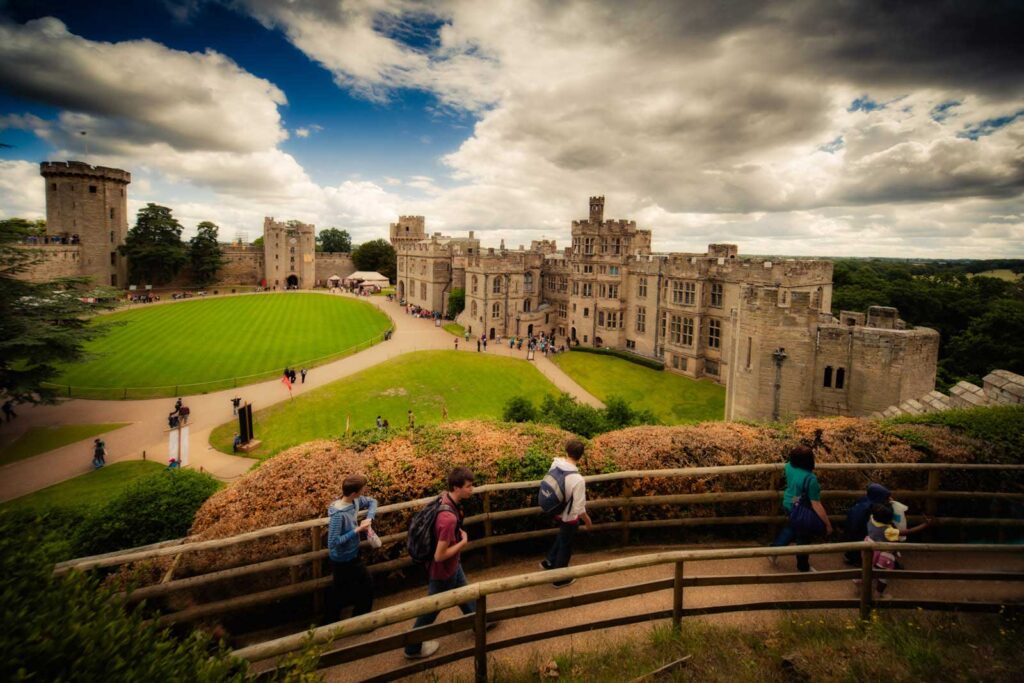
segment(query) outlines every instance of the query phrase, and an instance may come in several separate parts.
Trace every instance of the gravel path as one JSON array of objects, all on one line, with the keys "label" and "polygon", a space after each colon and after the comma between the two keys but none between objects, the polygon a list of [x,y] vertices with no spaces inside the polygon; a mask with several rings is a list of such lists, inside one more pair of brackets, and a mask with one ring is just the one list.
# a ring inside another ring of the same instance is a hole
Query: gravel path
[{"label": "gravel path", "polygon": [[[124,422],[131,424],[106,436],[108,463],[141,458],[165,462],[168,456],[167,415],[173,410],[174,398],[134,401],[99,401],[75,399],[52,406],[23,406],[18,408],[18,419],[0,428],[0,449],[12,442],[32,426]],[[186,403],[191,409],[190,432],[190,466],[210,473],[225,481],[237,479],[254,464],[254,460],[222,453],[209,446],[209,434],[215,427],[232,419],[231,398],[236,395],[249,402],[258,410],[288,399],[288,393],[278,378],[234,389],[187,397]],[[395,331],[391,339],[358,353],[310,370],[305,384],[298,383],[292,389],[296,396],[414,350],[452,349],[454,337],[430,321],[406,315],[403,307],[382,297],[358,297],[387,313],[395,323]],[[0,502],[9,500],[91,471],[91,438],[0,467]],[[603,405],[550,361],[537,354],[536,367],[560,389],[591,405]],[[511,351],[506,344],[489,343],[487,354],[525,358],[525,351]],[[475,344],[462,343],[459,351],[475,352]],[[263,294],[263,296],[289,296],[286,292]],[[160,302],[165,306],[179,302]]]}]

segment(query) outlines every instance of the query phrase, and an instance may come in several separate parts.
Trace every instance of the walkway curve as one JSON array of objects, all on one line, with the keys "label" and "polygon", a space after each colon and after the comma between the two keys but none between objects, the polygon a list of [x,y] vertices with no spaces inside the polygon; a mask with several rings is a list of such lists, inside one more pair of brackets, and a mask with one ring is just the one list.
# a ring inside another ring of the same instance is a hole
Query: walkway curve
[{"label": "walkway curve", "polygon": [[[74,399],[50,406],[21,406],[15,421],[4,425],[1,435],[5,446],[32,427],[72,424],[130,423],[125,427],[105,435],[109,463],[144,458],[166,463],[168,455],[167,414],[173,410],[174,398],[161,398],[132,401],[113,401]],[[230,399],[236,394],[259,410],[289,399],[288,392],[278,378],[242,387],[188,397],[187,404],[191,410],[189,442],[190,467],[208,472],[225,481],[237,479],[256,463],[253,459],[221,453],[209,445],[209,436],[214,428],[233,419]],[[293,395],[297,396],[406,353],[425,350],[453,349],[455,338],[430,320],[410,317],[397,302],[389,302],[383,297],[354,297],[376,306],[391,317],[396,326],[392,338],[358,353],[311,369],[305,383],[294,385]],[[0,501],[8,501],[91,471],[91,438],[0,467]],[[601,402],[582,388],[548,359],[537,353],[535,366],[560,390],[571,394],[584,403],[600,407]],[[525,358],[525,351],[510,350],[508,346],[492,342],[488,344],[487,354]],[[475,343],[467,344],[460,339],[460,351],[475,352]],[[348,294],[316,292],[325,296],[353,296]],[[265,294],[272,296],[289,296],[288,292]]]}]

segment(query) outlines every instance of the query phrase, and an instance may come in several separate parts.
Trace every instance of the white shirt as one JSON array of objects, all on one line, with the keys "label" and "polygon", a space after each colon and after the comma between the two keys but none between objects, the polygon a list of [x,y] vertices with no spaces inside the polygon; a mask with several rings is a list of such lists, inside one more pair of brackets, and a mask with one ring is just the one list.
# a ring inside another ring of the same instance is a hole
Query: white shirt
[{"label": "white shirt", "polygon": [[566,472],[564,480],[565,495],[568,502],[566,508],[558,517],[565,522],[571,522],[577,520],[586,510],[586,501],[585,482],[576,465],[568,458],[558,457],[553,460],[551,468],[556,468]]}]

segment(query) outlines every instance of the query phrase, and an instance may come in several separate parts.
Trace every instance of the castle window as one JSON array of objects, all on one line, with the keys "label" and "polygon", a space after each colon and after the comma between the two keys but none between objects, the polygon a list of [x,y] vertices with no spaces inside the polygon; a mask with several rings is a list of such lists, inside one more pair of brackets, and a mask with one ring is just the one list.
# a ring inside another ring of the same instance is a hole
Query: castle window
[{"label": "castle window", "polygon": [[682,320],[680,316],[673,315],[671,316],[670,335],[670,341],[675,344],[681,343],[682,327]]},{"label": "castle window", "polygon": [[112,273],[110,276],[110,284],[113,288],[118,286],[117,275],[116,273]]},{"label": "castle window", "polygon": [[593,296],[593,288],[592,283],[582,283],[582,296],[589,297]]},{"label": "castle window", "polygon": [[627,339],[625,343],[626,344],[626,348],[630,350],[635,350],[636,346],[635,341]]},{"label": "castle window", "polygon": [[708,348],[720,348],[721,338],[721,321],[713,319],[710,319],[708,327]]},{"label": "castle window", "polygon": [[474,294],[477,293],[478,289],[478,277],[475,275],[473,275],[472,280],[472,291]]},{"label": "castle window", "polygon": [[694,326],[694,319],[688,317],[683,319],[682,344],[686,346],[693,346]]},{"label": "castle window", "polygon": [[608,270],[609,275],[618,276],[619,274],[619,270],[617,266],[610,266],[609,265]]},{"label": "castle window", "polygon": [[636,312],[636,319],[635,328],[638,333],[645,333],[646,323],[646,311],[645,307],[637,307]]},{"label": "castle window", "polygon": [[679,368],[679,356],[673,355],[672,356],[672,366],[675,370]]},{"label": "castle window", "polygon": [[531,303],[529,299],[525,299],[523,305],[523,311],[526,312],[530,312],[531,310]]},{"label": "castle window", "polygon": [[616,255],[620,255],[621,243],[620,238],[613,238],[611,241],[611,248],[612,254]]},{"label": "castle window", "polygon": [[583,243],[584,255],[594,255],[594,243],[595,239],[592,237],[584,237]]},{"label": "castle window", "polygon": [[475,319],[478,313],[478,308],[477,303],[474,299],[471,304],[471,316]]},{"label": "castle window", "polygon": [[422,299],[426,299],[427,295],[427,291],[426,284],[425,282],[421,282],[420,285],[420,298]]},{"label": "castle window", "polygon": [[604,265],[599,265],[598,268],[598,273],[601,274],[606,274],[608,268]]},{"label": "castle window", "polygon": [[109,210],[109,216],[111,220],[115,220],[115,210],[112,206]]},{"label": "castle window", "polygon": [[591,264],[584,264],[583,267],[583,273],[586,274],[590,274],[594,273],[594,266]]},{"label": "castle window", "polygon": [[841,367],[836,369],[835,380],[835,389],[844,389],[845,372],[844,368]]},{"label": "castle window", "polygon": [[614,311],[609,311],[607,317],[607,327],[611,329],[617,329],[620,327],[619,322],[619,316],[618,312]]},{"label": "castle window", "polygon": [[98,193],[97,192],[97,186],[93,185],[89,185],[89,193],[94,194]]},{"label": "castle window", "polygon": [[706,374],[714,376],[719,376],[719,366],[718,362],[710,360],[706,360],[704,370]]},{"label": "castle window", "polygon": [[112,251],[111,253],[110,251],[110,265],[115,267],[117,263],[116,259],[117,253],[116,251]]},{"label": "castle window", "polygon": [[823,385],[826,388],[831,388],[832,384],[833,370],[832,366],[826,366],[824,370],[824,374]]},{"label": "castle window", "polygon": [[585,307],[583,310],[583,317],[585,318],[589,317],[589,307]]},{"label": "castle window", "polygon": [[663,339],[666,335],[667,317],[667,313],[662,312],[660,322],[659,337]]},{"label": "castle window", "polygon": [[492,318],[496,318],[500,317],[501,312],[499,303],[494,303],[492,307]]},{"label": "castle window", "polygon": [[495,276],[493,280],[492,287],[492,293],[497,294],[501,294],[501,280],[499,276]]},{"label": "castle window", "polygon": [[647,294],[647,277],[642,277],[638,279],[638,284],[637,295],[642,298],[646,298]]},{"label": "castle window", "polygon": [[55,183],[51,183],[51,189],[52,191],[56,191],[57,189],[57,184]]},{"label": "castle window", "polygon": [[685,290],[684,305],[693,305],[695,301],[695,293],[696,287],[695,283],[691,282],[687,282],[685,285]]},{"label": "castle window", "polygon": [[604,326],[605,322],[605,315],[604,311],[598,311],[597,316],[597,321],[599,326]]},{"label": "castle window", "polygon": [[688,358],[684,356],[678,357],[679,365],[679,370],[686,371],[688,368]]},{"label": "castle window", "polygon": [[723,285],[720,283],[712,283],[710,293],[710,306],[715,307],[722,307],[723,303]]},{"label": "castle window", "polygon": [[677,304],[682,304],[683,300],[683,283],[679,281],[672,281],[672,303]]},{"label": "castle window", "polygon": [[619,295],[618,292],[618,284],[609,284],[608,287],[608,298],[617,299]]},{"label": "castle window", "polygon": [[116,231],[112,230],[110,232],[110,242],[113,243],[115,242],[115,232]]},{"label": "castle window", "polygon": [[558,309],[559,317],[564,319],[567,318],[567,307],[565,303],[560,303]]},{"label": "castle window", "polygon": [[120,191],[120,196],[123,197],[124,197],[124,191],[123,187]]},{"label": "castle window", "polygon": [[751,367],[752,345],[752,337],[748,337],[747,349],[746,360],[746,368],[749,370]]}]

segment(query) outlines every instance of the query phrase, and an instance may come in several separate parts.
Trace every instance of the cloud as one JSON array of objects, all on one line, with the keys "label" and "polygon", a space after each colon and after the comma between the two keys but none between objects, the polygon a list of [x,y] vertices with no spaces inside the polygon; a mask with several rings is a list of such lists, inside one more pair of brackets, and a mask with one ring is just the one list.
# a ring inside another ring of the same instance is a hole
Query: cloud
[{"label": "cloud", "polygon": [[312,124],[311,125],[295,129],[295,135],[300,138],[308,138],[311,134],[319,132],[323,130],[323,126]]},{"label": "cloud", "polygon": [[0,217],[22,217],[32,219],[45,218],[44,187],[39,171],[39,164],[17,160],[0,160]]}]

